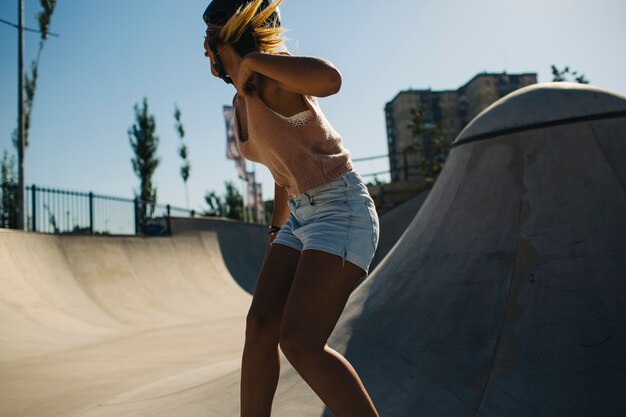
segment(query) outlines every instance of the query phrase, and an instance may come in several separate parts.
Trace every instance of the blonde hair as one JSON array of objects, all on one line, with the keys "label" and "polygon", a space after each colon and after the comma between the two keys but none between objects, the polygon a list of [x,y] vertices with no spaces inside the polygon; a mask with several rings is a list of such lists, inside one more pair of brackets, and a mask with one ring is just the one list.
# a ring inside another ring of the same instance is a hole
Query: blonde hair
[{"label": "blonde hair", "polygon": [[258,52],[269,53],[273,53],[285,51],[284,43],[285,39],[283,35],[285,31],[278,24],[278,17],[268,20],[277,9],[282,0],[276,0],[264,9],[257,13],[258,10],[264,0],[254,0],[239,8],[235,14],[228,19],[224,26],[214,25],[209,26],[210,31],[214,33],[221,41],[229,43],[232,45],[238,41],[248,28],[250,29],[255,39]]}]

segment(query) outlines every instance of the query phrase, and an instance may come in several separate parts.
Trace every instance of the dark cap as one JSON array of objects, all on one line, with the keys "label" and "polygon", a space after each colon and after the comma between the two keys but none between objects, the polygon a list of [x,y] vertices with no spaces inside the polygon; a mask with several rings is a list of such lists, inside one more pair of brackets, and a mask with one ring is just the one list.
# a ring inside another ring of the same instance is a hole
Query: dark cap
[{"label": "dark cap", "polygon": [[[224,26],[231,17],[243,6],[252,2],[254,0],[213,0],[208,6],[203,14],[203,20],[208,25]],[[256,40],[251,27],[247,27],[236,42],[232,45],[239,55],[243,57],[247,54],[256,50],[257,46]],[[227,83],[232,85],[232,80],[225,70],[218,53],[217,46],[218,39],[213,37],[208,40],[209,47],[215,55],[214,60],[214,67],[219,77]],[[266,21],[271,23],[275,27],[280,27],[280,13],[277,8]],[[256,13],[258,13],[273,3],[273,0],[263,0]]]},{"label": "dark cap", "polygon": [[[222,26],[236,13],[238,9],[247,4],[252,2],[252,0],[213,0],[208,6],[203,14],[203,20],[208,26],[209,24]],[[278,8],[267,21],[273,21],[275,26],[280,26],[280,14]],[[274,1],[270,0],[263,0],[257,13],[269,6]]]}]

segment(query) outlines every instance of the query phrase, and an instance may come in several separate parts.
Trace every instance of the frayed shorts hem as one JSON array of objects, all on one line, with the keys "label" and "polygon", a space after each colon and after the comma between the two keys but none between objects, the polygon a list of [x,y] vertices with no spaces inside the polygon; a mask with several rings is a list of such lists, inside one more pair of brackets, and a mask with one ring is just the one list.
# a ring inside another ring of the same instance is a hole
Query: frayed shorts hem
[{"label": "frayed shorts hem", "polygon": [[377,246],[379,235],[379,222],[374,203],[362,178],[357,172],[351,171],[322,186],[309,190],[296,198],[292,198],[288,201],[290,212],[288,219],[279,231],[273,243],[283,244],[301,252],[305,250],[318,250],[340,257],[345,264],[346,260],[363,270],[366,277]]},{"label": "frayed shorts hem", "polygon": [[344,262],[347,261],[360,268],[364,273],[363,277],[367,277],[369,273],[370,262],[362,258],[349,253],[344,255],[343,251],[339,248],[330,248],[327,246],[318,246],[314,245],[305,247],[303,248],[287,242],[282,240],[280,241],[277,239],[273,241],[271,245],[278,244],[290,247],[302,253],[306,250],[315,250],[320,251],[334,255],[340,257]]}]

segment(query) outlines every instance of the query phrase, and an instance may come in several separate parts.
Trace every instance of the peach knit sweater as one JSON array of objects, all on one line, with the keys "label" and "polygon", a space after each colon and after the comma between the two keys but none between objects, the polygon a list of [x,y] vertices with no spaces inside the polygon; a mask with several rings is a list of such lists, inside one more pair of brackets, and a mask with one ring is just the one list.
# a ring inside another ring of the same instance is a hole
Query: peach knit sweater
[{"label": "peach knit sweater", "polygon": [[[241,155],[248,160],[261,163],[269,169],[278,185],[285,186],[290,195],[300,194],[308,190],[325,184],[345,173],[351,171],[353,167],[349,152],[343,147],[341,137],[328,122],[314,98],[305,96],[305,102],[313,114],[313,118],[302,126],[297,127],[293,125],[284,117],[274,111],[256,93],[244,97],[234,96],[235,112],[235,126],[237,141]],[[245,111],[247,118],[247,137],[242,139],[238,119],[238,111]]]}]

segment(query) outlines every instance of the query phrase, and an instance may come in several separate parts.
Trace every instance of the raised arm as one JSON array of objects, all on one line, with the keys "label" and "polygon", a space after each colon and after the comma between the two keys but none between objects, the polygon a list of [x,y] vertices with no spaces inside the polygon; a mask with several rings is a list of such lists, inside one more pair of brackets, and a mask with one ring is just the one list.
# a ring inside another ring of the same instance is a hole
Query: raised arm
[{"label": "raised arm", "polygon": [[[271,227],[282,227],[286,223],[289,213],[288,199],[289,197],[287,192],[285,188],[275,183],[275,192],[273,213],[272,214]],[[276,233],[270,233],[269,237],[268,246],[266,249],[264,256],[267,256],[271,244],[276,237]]]},{"label": "raised arm", "polygon": [[258,73],[276,81],[283,90],[299,94],[320,97],[325,97],[337,93],[340,89],[342,81],[341,74],[330,62],[317,58],[286,55],[277,55],[254,52],[246,55],[241,62],[238,80],[248,80],[253,73]]},{"label": "raised arm", "polygon": [[271,225],[274,226],[280,227],[285,224],[289,215],[289,210],[288,201],[289,197],[286,188],[275,183],[274,209],[273,207],[272,220]]}]

